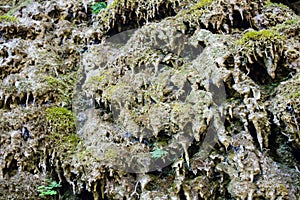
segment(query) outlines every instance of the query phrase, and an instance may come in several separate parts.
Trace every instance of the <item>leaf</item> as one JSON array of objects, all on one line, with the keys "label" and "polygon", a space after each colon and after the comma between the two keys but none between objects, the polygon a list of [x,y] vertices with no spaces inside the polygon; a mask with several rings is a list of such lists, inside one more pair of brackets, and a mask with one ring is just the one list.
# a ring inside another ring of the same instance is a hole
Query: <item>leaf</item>
[{"label": "leaf", "polygon": [[51,189],[56,187],[60,187],[63,185],[61,185],[55,181],[52,181],[50,185],[48,186],[52,188]]},{"label": "leaf", "polygon": [[162,157],[168,153],[168,152],[158,148],[156,148],[151,152],[150,153],[152,157],[152,158],[157,159]]},{"label": "leaf", "polygon": [[57,192],[53,190],[50,190],[44,193],[47,195],[56,195],[57,193]]},{"label": "leaf", "polygon": [[45,189],[45,186],[40,186],[39,185],[38,190],[42,190]]},{"label": "leaf", "polygon": [[54,190],[54,188],[58,188],[62,186],[62,185],[58,183],[55,181],[47,180],[47,181],[49,185],[47,186],[39,186],[38,189],[39,194],[40,192],[39,196],[55,195],[57,194],[57,191]]},{"label": "leaf", "polygon": [[52,181],[49,186],[50,187],[52,188],[57,187],[61,187],[61,185],[55,181]]},{"label": "leaf", "polygon": [[101,11],[100,10],[107,8],[107,6],[105,2],[97,2],[99,3],[95,3],[91,8],[92,8],[92,12],[95,14],[97,14]]}]

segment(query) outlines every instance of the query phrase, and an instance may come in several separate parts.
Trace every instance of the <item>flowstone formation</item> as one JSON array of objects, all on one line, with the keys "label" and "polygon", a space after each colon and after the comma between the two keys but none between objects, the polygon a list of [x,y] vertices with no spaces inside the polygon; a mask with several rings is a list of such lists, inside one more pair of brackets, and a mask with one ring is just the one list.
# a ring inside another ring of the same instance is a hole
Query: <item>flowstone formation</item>
[{"label": "flowstone formation", "polygon": [[[300,118],[299,114],[300,96],[300,36],[300,23],[296,3],[292,1],[279,1],[275,3],[263,0],[246,1],[226,0],[161,0],[151,1],[123,0],[107,1],[108,6],[96,13],[92,8],[99,1],[77,0],[41,1],[28,0],[24,1],[1,1],[0,6],[0,95],[0,199],[300,199]],[[46,184],[52,179],[62,185],[57,195],[46,197],[39,196],[38,187]]]}]

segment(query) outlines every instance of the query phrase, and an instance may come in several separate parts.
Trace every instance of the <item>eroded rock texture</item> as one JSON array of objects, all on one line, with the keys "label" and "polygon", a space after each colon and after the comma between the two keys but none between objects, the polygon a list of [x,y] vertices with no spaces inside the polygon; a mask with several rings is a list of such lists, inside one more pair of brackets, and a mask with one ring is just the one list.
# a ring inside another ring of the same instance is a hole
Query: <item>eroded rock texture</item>
[{"label": "eroded rock texture", "polygon": [[[300,72],[300,24],[296,2],[284,1],[279,4],[263,0],[199,0],[151,0],[147,1],[123,0],[108,1],[108,7],[96,14],[93,8],[98,2],[85,0],[29,1],[0,1],[0,123],[0,199],[39,199],[38,186],[47,184],[47,179],[55,180],[63,185],[56,196],[46,198],[56,199],[299,199],[300,189],[300,115]],[[20,135],[27,129],[29,136]]]}]

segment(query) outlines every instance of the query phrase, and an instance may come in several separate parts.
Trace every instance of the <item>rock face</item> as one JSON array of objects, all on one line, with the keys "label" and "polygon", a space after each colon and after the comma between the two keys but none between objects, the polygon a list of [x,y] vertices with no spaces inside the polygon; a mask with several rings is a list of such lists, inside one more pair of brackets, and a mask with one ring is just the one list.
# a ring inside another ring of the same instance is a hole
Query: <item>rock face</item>
[{"label": "rock face", "polygon": [[[0,199],[212,199],[299,199],[300,189],[300,42],[300,23],[295,6],[297,2],[287,1],[280,4],[259,0],[204,0],[200,1],[184,0],[159,0],[153,1],[121,0],[109,1],[107,8],[100,9],[98,1],[2,1],[0,5],[0,161]],[[57,189],[57,194],[50,197],[39,196],[38,187],[48,183],[48,179],[60,182],[62,187]]]}]

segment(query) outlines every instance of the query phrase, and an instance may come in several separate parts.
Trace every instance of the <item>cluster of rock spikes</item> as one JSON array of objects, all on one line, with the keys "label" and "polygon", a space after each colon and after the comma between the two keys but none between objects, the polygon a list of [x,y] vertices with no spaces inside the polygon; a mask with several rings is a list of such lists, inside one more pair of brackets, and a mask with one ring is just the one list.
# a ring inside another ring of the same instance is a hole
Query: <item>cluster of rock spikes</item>
[{"label": "cluster of rock spikes", "polygon": [[[300,36],[299,1],[235,0],[124,0],[104,1],[103,7],[98,6],[101,1],[87,0],[24,0],[12,1],[2,0],[0,4],[0,199],[188,199],[300,199]],[[38,186],[47,186],[50,179],[62,185],[53,196],[40,196]]]}]

